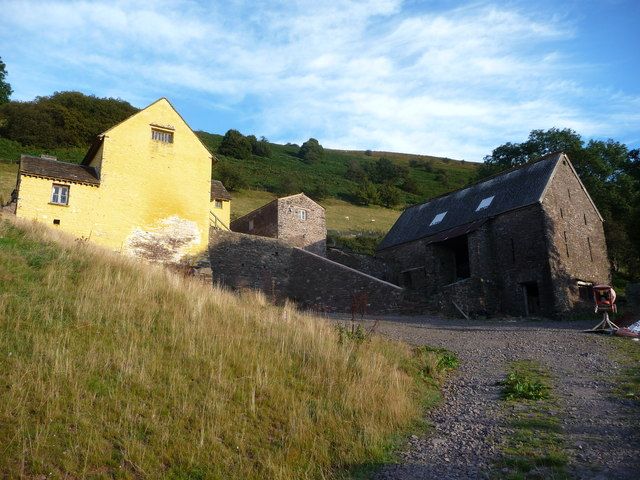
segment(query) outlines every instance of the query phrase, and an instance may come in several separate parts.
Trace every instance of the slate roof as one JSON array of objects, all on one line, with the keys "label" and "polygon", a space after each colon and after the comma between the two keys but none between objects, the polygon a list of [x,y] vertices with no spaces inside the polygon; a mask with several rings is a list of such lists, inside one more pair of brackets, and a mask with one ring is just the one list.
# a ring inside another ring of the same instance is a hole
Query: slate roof
[{"label": "slate roof", "polygon": [[213,201],[214,199],[231,200],[231,196],[224,186],[222,182],[217,180],[211,180],[211,195],[210,200]]},{"label": "slate roof", "polygon": [[[413,206],[405,210],[379,245],[377,250],[382,250],[405,243],[437,235],[435,242],[454,237],[449,230],[466,233],[480,226],[487,219],[503,213],[539,202],[542,197],[558,161],[563,157],[563,153],[554,153],[545,156],[535,162],[496,175],[467,187],[430,200],[422,204]],[[492,196],[494,197],[489,206],[481,210],[476,210],[481,201]],[[435,216],[446,211],[441,222],[431,226]]]},{"label": "slate roof", "polygon": [[97,186],[101,184],[96,171],[93,167],[58,161],[53,159],[25,155],[21,155],[19,173],[22,175],[33,176],[68,182],[85,184]]}]

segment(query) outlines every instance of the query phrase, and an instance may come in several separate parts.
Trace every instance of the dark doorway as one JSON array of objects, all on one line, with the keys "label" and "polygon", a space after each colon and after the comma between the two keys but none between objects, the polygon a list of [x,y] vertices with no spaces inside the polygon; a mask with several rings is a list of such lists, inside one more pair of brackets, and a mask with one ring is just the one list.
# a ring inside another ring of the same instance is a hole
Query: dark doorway
[{"label": "dark doorway", "polygon": [[526,316],[535,315],[540,312],[540,301],[539,290],[537,282],[525,282],[521,284],[523,291],[525,314]]},{"label": "dark doorway", "polygon": [[443,242],[442,245],[450,250],[453,254],[455,262],[455,281],[462,279],[469,278],[470,276],[470,267],[467,235],[463,235]]}]

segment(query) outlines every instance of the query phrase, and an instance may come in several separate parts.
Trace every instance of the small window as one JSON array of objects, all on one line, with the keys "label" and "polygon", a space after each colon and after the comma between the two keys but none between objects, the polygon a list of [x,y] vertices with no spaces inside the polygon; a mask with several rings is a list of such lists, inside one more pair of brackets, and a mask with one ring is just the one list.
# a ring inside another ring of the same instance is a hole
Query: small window
[{"label": "small window", "polygon": [[51,197],[51,203],[59,205],[68,205],[69,193],[69,186],[53,184]]},{"label": "small window", "polygon": [[571,199],[571,190],[568,188],[567,190],[569,199]]},{"label": "small window", "polygon": [[249,224],[248,226],[249,230],[253,230],[254,228],[254,222],[253,220],[249,220]]},{"label": "small window", "polygon": [[562,207],[561,209],[560,207],[560,212],[561,218],[564,218],[563,211]]},{"label": "small window", "polygon": [[441,223],[445,216],[447,212],[446,211],[444,212],[438,213],[433,219],[429,226],[432,226]]},{"label": "small window", "polygon": [[587,301],[591,302],[594,300],[593,293],[593,284],[589,282],[578,280],[577,282],[579,297],[582,301]]},{"label": "small window", "polygon": [[170,132],[156,129],[152,129],[152,139],[160,142],[167,143],[173,143],[173,132]]},{"label": "small window", "polygon": [[58,219],[54,219],[53,222],[54,225],[60,225],[60,220]]},{"label": "small window", "polygon": [[477,212],[490,206],[491,203],[494,198],[494,196],[489,196],[491,197],[484,198],[479,204],[475,211]]},{"label": "small window", "polygon": [[298,215],[300,219],[301,220],[306,221],[307,217],[307,212],[308,211],[300,209],[302,210],[299,210]]},{"label": "small window", "polygon": [[584,213],[583,216],[584,220],[584,224],[587,225],[587,220],[586,213]]},{"label": "small window", "polygon": [[222,209],[223,205],[221,200],[215,199],[214,203],[214,207],[218,209]]}]

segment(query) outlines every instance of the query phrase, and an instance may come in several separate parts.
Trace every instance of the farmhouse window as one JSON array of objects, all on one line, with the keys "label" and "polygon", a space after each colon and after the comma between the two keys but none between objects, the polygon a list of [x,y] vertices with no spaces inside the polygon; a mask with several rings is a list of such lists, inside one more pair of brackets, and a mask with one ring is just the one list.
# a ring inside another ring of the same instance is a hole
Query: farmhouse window
[{"label": "farmhouse window", "polygon": [[222,207],[222,201],[217,199],[214,202],[214,207],[218,209],[221,209]]},{"label": "farmhouse window", "polygon": [[160,142],[167,143],[173,143],[173,132],[171,132],[155,129],[152,128],[152,139]]},{"label": "farmhouse window", "polygon": [[307,217],[307,212],[308,211],[301,209],[298,213],[300,220],[306,221]]},{"label": "farmhouse window", "polygon": [[59,205],[68,205],[69,193],[69,186],[61,185],[57,184],[53,184],[51,198],[51,203]]}]

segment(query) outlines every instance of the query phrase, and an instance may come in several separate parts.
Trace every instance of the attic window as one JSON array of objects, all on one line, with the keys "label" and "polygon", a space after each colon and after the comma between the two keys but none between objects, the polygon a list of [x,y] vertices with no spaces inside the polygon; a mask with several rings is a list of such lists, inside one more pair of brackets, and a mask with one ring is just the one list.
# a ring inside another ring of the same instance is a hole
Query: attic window
[{"label": "attic window", "polygon": [[479,204],[475,211],[477,212],[490,206],[494,197],[495,196],[491,196],[483,199]]},{"label": "attic window", "polygon": [[447,212],[447,211],[439,213],[433,218],[433,219],[429,226],[437,225],[437,224],[441,223],[445,216]]},{"label": "attic window", "polygon": [[167,143],[173,143],[173,132],[166,131],[153,128],[152,129],[152,139],[160,142]]}]

